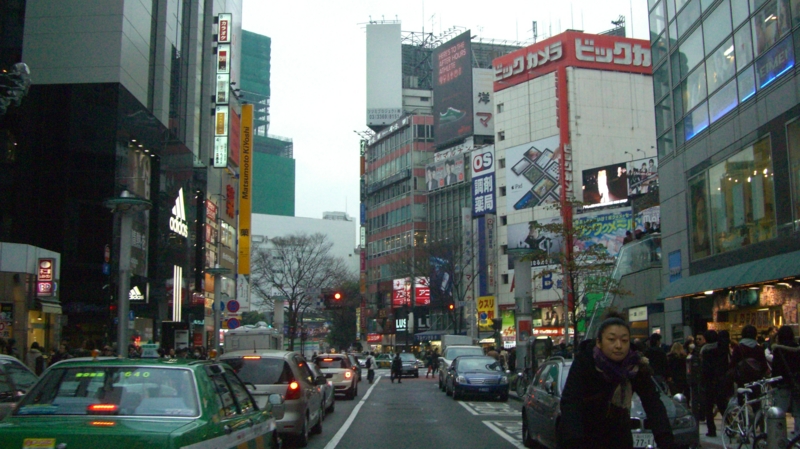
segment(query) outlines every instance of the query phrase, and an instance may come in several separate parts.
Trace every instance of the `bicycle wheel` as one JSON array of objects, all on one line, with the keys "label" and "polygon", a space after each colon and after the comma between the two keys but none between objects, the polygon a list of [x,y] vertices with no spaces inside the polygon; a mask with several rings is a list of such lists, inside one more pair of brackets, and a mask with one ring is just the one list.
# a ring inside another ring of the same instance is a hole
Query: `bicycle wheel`
[{"label": "bicycle wheel", "polygon": [[527,378],[523,376],[517,379],[516,391],[519,398],[521,399],[524,395],[527,389]]},{"label": "bicycle wheel", "polygon": [[798,434],[792,439],[791,439],[786,447],[786,449],[800,449],[800,434]]},{"label": "bicycle wheel", "polygon": [[737,449],[742,446],[740,445],[749,441],[747,429],[745,427],[745,422],[741,407],[737,405],[730,405],[723,415],[721,434],[723,445],[725,449]]}]

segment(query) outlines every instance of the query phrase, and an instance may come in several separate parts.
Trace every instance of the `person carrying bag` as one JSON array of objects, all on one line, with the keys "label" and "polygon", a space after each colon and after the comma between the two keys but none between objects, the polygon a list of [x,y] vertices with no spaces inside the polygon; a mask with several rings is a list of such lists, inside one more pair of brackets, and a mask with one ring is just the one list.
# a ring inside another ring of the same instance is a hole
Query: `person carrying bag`
[{"label": "person carrying bag", "polygon": [[791,412],[794,419],[794,435],[797,435],[800,428],[800,395],[800,379],[798,375],[800,371],[800,347],[797,343],[792,328],[788,326],[782,326],[777,332],[777,341],[771,348],[773,356],[772,367],[772,375],[782,377],[774,394],[774,405],[786,412]]}]

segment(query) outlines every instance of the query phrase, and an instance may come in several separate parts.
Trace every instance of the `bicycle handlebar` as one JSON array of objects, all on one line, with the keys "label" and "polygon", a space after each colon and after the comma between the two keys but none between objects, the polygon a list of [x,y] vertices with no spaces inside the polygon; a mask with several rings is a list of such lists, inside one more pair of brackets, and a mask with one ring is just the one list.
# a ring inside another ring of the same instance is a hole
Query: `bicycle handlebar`
[{"label": "bicycle handlebar", "polygon": [[774,383],[783,380],[782,376],[777,376],[775,377],[762,379],[755,381],[751,383],[744,384],[744,388],[749,388],[755,386],[763,386],[770,383]]}]

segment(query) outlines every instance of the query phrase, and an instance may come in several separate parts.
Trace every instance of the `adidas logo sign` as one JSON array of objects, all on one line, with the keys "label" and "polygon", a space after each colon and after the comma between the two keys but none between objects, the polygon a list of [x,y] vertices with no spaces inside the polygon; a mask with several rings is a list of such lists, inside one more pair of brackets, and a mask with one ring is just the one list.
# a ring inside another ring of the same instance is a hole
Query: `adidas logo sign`
[{"label": "adidas logo sign", "polygon": [[134,301],[143,300],[145,299],[138,286],[135,286],[130,290],[129,295],[129,300]]},{"label": "adidas logo sign", "polygon": [[174,207],[172,209],[172,217],[170,217],[169,224],[170,230],[188,239],[188,229],[185,211],[183,189],[181,188],[178,193]]}]

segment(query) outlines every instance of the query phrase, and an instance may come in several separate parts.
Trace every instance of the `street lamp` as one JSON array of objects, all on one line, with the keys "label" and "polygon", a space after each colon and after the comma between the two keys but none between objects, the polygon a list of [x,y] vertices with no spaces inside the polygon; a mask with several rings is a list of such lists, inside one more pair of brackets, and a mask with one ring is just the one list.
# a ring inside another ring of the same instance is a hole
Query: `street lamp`
[{"label": "street lamp", "polygon": [[222,276],[231,272],[230,269],[221,267],[217,264],[215,267],[205,269],[206,273],[214,275],[214,305],[213,309],[214,313],[214,333],[212,341],[213,349],[219,353],[220,337],[221,303],[221,280]]},{"label": "street lamp", "polygon": [[112,198],[104,201],[103,205],[120,216],[120,242],[119,255],[118,308],[118,324],[117,347],[118,355],[122,356],[126,353],[128,341],[127,337],[129,304],[127,296],[130,286],[131,268],[130,270],[131,252],[132,214],[151,209],[153,205],[150,201],[133,196],[129,191],[123,190],[118,198]]}]

